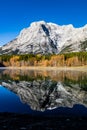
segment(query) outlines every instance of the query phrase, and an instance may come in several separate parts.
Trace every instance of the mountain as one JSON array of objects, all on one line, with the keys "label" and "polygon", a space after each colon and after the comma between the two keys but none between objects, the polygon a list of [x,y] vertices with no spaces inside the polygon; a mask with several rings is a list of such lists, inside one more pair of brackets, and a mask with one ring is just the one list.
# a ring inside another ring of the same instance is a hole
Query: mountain
[{"label": "mountain", "polygon": [[74,84],[70,83],[67,85],[61,82],[56,82],[50,79],[46,80],[41,80],[25,81],[13,81],[9,80],[4,82],[3,80],[2,85],[2,86],[6,87],[6,88],[15,93],[19,96],[22,102],[27,104],[28,105],[34,110],[40,111],[44,111],[48,109],[51,110],[55,108],[62,107],[68,107],[72,108],[75,104],[82,104],[86,106],[87,108],[87,102],[86,97],[87,92],[85,91],[81,91],[81,89],[78,85],[77,83],[76,87]]},{"label": "mountain", "polygon": [[30,27],[23,29],[20,33],[18,37],[17,37],[13,40],[1,47],[0,48],[0,54],[25,54],[29,53],[38,54],[38,53],[42,54],[46,54],[50,53],[51,54],[55,53],[56,54],[61,53],[72,52],[87,51],[87,25],[83,26],[85,27],[78,28],[74,28],[73,25],[62,25],[62,26],[52,23],[47,23],[44,21],[38,21],[40,22],[35,22],[31,23]]}]

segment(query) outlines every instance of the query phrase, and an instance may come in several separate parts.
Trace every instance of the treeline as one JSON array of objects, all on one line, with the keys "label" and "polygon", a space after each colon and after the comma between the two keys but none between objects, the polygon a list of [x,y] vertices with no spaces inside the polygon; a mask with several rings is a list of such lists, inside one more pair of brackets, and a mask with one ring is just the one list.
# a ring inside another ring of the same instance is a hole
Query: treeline
[{"label": "treeline", "polygon": [[50,55],[46,55],[36,54],[38,55],[31,54],[15,55],[0,55],[0,64],[1,64],[7,67],[10,66],[15,66],[19,67],[24,66],[50,66],[54,67],[67,66],[80,66],[87,65],[87,52],[73,52],[75,53],[70,53],[62,54],[54,55],[48,54]]}]

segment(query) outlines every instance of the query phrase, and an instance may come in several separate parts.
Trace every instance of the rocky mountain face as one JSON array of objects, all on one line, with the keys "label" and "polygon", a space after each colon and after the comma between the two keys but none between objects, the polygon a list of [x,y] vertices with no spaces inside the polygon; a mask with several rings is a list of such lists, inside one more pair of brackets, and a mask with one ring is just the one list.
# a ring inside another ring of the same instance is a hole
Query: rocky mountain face
[{"label": "rocky mountain face", "polygon": [[77,83],[77,85],[71,84],[73,83],[68,83],[68,85],[67,85],[63,83],[58,81],[59,82],[54,81],[50,79],[42,80],[38,79],[40,80],[26,81],[14,81],[8,80],[7,82],[3,81],[2,84],[2,86],[6,87],[6,88],[15,93],[19,96],[22,102],[28,104],[33,110],[44,111],[47,109],[51,109],[49,110],[59,107],[73,107],[73,105],[78,104],[82,104],[86,106],[87,106],[87,92],[83,90],[82,92],[81,89]]},{"label": "rocky mountain face", "polygon": [[30,53],[37,54],[51,54],[55,53],[56,54],[61,53],[72,52],[87,51],[87,25],[86,25],[83,27],[79,28],[75,28],[71,25],[65,25],[61,26],[53,23],[47,23],[43,21],[38,21],[40,22],[35,22],[31,23],[30,27],[27,28],[22,30],[19,35],[18,37],[1,47],[0,48],[0,54],[26,54]]}]

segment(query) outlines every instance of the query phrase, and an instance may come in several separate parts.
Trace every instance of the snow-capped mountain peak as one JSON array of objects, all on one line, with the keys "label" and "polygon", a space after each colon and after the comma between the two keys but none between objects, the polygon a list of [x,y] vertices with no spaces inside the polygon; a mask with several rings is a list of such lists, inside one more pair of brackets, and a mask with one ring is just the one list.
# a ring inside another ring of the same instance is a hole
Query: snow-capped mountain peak
[{"label": "snow-capped mountain peak", "polygon": [[36,54],[38,53],[43,54],[54,53],[56,54],[62,52],[60,53],[70,52],[81,51],[82,48],[84,48],[84,51],[87,47],[87,46],[86,42],[84,47],[83,43],[87,40],[87,25],[83,26],[85,27],[78,28],[74,28],[72,24],[66,25],[62,25],[62,26],[52,23],[47,23],[44,21],[37,21],[39,22],[34,22],[30,24],[30,27],[23,29],[20,33],[18,37],[14,40],[13,40],[0,48],[0,53],[3,54],[18,53],[16,54],[28,53],[32,53]]}]

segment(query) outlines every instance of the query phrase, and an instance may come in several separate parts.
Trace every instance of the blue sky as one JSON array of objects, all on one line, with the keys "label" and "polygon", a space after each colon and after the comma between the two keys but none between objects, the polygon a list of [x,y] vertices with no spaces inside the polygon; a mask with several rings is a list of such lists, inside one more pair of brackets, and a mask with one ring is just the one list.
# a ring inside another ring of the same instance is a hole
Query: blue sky
[{"label": "blue sky", "polygon": [[87,0],[0,0],[0,45],[2,45],[13,39],[18,35],[21,30],[21,29],[25,28],[29,26],[31,22],[36,21],[38,21],[43,20],[47,22],[51,22],[56,23],[60,25],[69,24],[73,24],[75,28],[76,27],[79,27],[84,26],[87,22]]}]

